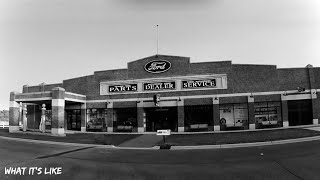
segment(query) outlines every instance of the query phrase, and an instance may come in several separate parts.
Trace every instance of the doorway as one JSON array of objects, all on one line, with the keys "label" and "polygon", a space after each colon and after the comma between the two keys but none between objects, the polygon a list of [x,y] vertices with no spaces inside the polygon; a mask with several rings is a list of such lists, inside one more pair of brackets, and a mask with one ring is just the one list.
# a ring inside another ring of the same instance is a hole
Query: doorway
[{"label": "doorway", "polygon": [[177,111],[177,107],[161,107],[157,108],[146,108],[146,131],[150,132],[154,132],[160,129],[169,129],[172,131],[177,131],[178,123]]},{"label": "doorway", "polygon": [[310,100],[296,100],[292,101],[288,101],[288,110],[289,126],[303,125],[312,124],[313,115],[312,112],[312,101]]},{"label": "doorway", "polygon": [[76,130],[80,131],[81,129],[81,110],[66,110],[67,118],[67,129],[70,130]]}]

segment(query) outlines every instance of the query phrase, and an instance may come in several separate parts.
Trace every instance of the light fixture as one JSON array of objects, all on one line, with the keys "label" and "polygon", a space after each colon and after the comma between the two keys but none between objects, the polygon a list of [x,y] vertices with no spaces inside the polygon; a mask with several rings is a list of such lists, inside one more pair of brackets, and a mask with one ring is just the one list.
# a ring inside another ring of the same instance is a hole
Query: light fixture
[{"label": "light fixture", "polygon": [[218,98],[219,97],[215,96],[214,100],[218,100]]},{"label": "light fixture", "polygon": [[179,95],[178,101],[181,101],[181,99]]},{"label": "light fixture", "polygon": [[285,91],[283,95],[286,96],[287,96],[287,92]]},{"label": "light fixture", "polygon": [[252,92],[250,95],[250,98],[253,98],[254,97]]},{"label": "light fixture", "polygon": [[316,94],[317,94],[317,90],[316,89],[311,93]]},{"label": "light fixture", "polygon": [[106,103],[106,108],[110,103],[108,100]]},{"label": "light fixture", "polygon": [[305,90],[305,88],[301,87],[297,87],[298,92],[304,92]]}]

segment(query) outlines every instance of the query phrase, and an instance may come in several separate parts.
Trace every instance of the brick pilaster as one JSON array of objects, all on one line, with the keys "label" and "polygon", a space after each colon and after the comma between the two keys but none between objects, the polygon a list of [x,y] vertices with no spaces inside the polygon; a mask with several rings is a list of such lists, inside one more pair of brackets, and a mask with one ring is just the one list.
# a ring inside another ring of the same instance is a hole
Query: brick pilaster
[{"label": "brick pilaster", "polygon": [[185,130],[185,122],[184,124],[185,118],[184,105],[184,101],[183,99],[179,99],[177,102],[177,106],[178,122],[178,132],[184,132]]},{"label": "brick pilaster", "polygon": [[64,136],[65,135],[64,131],[65,121],[65,89],[64,89],[60,87],[57,87],[52,89],[52,124],[51,133],[54,135]]},{"label": "brick pilaster", "polygon": [[141,102],[137,102],[137,118],[138,128],[138,132],[145,132],[146,130],[146,121],[145,112],[143,106],[143,101],[139,101]]},{"label": "brick pilaster", "polygon": [[287,127],[289,126],[288,117],[289,116],[288,113],[288,104],[287,100],[283,100],[285,99],[284,95],[281,95],[281,103],[282,113],[283,127]]},{"label": "brick pilaster", "polygon": [[107,105],[107,123],[106,121],[107,125],[107,132],[112,132],[114,131],[113,124],[114,113],[113,106],[113,102],[108,102]]},{"label": "brick pilaster", "polygon": [[255,112],[254,105],[254,97],[252,96],[248,96],[248,115],[249,125],[249,129],[256,129],[255,118],[255,114],[254,110]]},{"label": "brick pilaster", "polygon": [[19,111],[20,107],[19,103],[15,101],[15,95],[19,93],[16,92],[11,92],[10,95],[9,113],[9,132],[12,132],[19,131]]},{"label": "brick pilaster", "polygon": [[[81,131],[84,132],[86,131],[86,103],[82,103],[84,104],[81,104]],[[104,126],[103,128],[105,128]]]},{"label": "brick pilaster", "polygon": [[221,130],[220,117],[219,102],[220,104],[219,98],[215,98],[217,97],[213,98],[213,119],[214,127],[214,131],[219,131]]}]

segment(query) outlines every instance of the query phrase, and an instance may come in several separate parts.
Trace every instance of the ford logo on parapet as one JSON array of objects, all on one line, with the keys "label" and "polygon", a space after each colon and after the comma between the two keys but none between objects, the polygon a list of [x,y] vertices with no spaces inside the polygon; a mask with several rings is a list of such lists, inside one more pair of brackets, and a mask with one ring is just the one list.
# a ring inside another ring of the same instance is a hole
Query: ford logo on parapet
[{"label": "ford logo on parapet", "polygon": [[170,69],[171,65],[172,64],[168,61],[164,60],[153,60],[155,61],[151,61],[144,65],[146,66],[144,67],[147,72],[154,73],[161,73],[166,71]]}]

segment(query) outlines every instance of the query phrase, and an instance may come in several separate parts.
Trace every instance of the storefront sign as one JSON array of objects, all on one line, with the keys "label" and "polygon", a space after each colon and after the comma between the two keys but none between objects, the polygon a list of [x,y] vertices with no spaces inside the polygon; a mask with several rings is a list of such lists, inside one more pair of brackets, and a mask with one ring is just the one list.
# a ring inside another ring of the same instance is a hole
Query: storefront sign
[{"label": "storefront sign", "polygon": [[155,83],[144,83],[143,86],[143,90],[147,91],[150,90],[166,90],[175,89],[175,82],[157,82]]},{"label": "storefront sign", "polygon": [[109,92],[128,92],[137,91],[137,84],[128,84],[124,85],[109,85]]},{"label": "storefront sign", "polygon": [[144,68],[147,72],[152,73],[161,73],[166,71],[170,69],[171,65],[172,64],[168,61],[164,60],[154,60],[156,61],[147,62],[149,63],[145,64]]},{"label": "storefront sign", "polygon": [[157,130],[157,135],[170,135],[171,134],[171,130]]},{"label": "storefront sign", "polygon": [[182,87],[185,88],[195,88],[210,87],[216,87],[216,79],[209,79],[207,80],[196,80],[182,81]]}]

